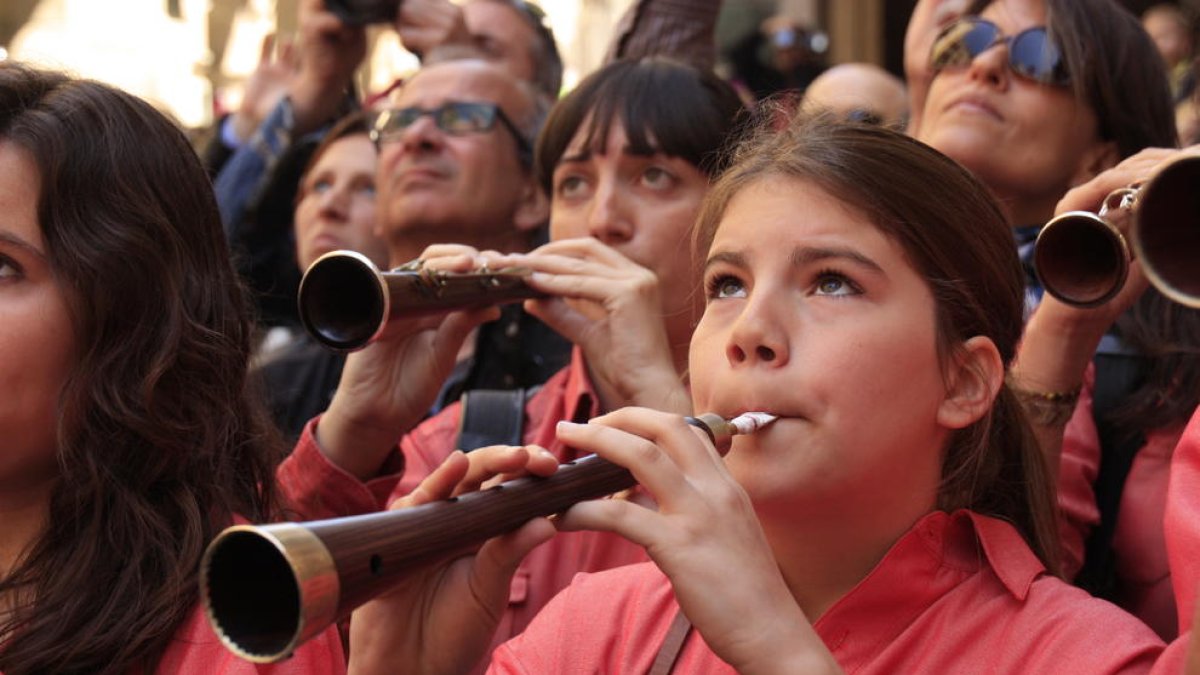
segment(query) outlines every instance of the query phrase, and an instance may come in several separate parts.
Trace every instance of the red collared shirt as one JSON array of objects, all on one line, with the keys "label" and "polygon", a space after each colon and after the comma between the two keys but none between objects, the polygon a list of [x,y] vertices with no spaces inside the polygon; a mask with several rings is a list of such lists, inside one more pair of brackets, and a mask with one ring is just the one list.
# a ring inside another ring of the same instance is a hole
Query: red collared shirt
[{"label": "red collared shirt", "polygon": [[[1122,490],[1115,530],[1111,542],[1116,554],[1117,602],[1149,625],[1167,641],[1178,636],[1175,602],[1167,556],[1163,523],[1169,473],[1173,455],[1182,433],[1182,425],[1171,428],[1150,430],[1134,458]],[[1065,429],[1058,483],[1058,497],[1063,555],[1063,573],[1069,579],[1074,578],[1082,566],[1087,539],[1101,520],[1093,486],[1100,468],[1101,450],[1098,431],[1093,416],[1094,366],[1089,364],[1077,408]]]},{"label": "red collared shirt", "polygon": [[[1091,675],[1120,672],[1179,672],[1186,644],[1174,643],[1164,655],[1164,643],[1145,625],[1123,611],[1049,575],[1015,529],[1003,521],[962,511],[951,515],[939,511],[926,516],[901,538],[868,576],[823,615],[813,626],[846,673],[1077,673]],[[581,576],[548,607],[524,634],[496,650],[489,673],[645,673],[651,665],[678,608],[666,577],[651,563]],[[733,673],[692,630],[672,671],[680,673]]]},{"label": "red collared shirt", "polygon": [[[454,450],[462,406],[456,402],[417,427],[399,442],[404,462],[404,474],[380,477],[365,484],[328,462],[313,439],[313,422],[307,426],[295,450],[280,469],[279,476],[286,498],[304,519],[336,517],[381,510],[385,504],[410,492]],[[510,604],[499,625],[493,647],[522,632],[540,609],[559,591],[569,585],[576,573],[598,571],[621,565],[649,560],[643,548],[613,534],[593,532],[562,532],[530,553],[519,566],[510,589]],[[570,365],[552,376],[527,402],[524,442],[545,447],[563,463],[582,456],[557,440],[555,430],[558,420],[585,421],[600,414],[598,399],[590,382],[581,350],[574,348]]]}]

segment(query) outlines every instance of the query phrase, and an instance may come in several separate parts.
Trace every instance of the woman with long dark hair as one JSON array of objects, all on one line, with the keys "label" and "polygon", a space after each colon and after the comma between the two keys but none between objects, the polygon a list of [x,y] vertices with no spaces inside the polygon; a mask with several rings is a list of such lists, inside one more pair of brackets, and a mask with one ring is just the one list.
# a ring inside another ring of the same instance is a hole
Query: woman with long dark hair
[{"label": "woman with long dark hair", "polygon": [[[198,606],[198,565],[208,540],[238,517],[264,522],[278,515],[272,476],[280,445],[246,376],[253,335],[244,292],[231,266],[209,181],[183,133],[147,103],[108,86],[7,62],[0,65],[0,384],[0,616],[0,671],[7,673],[237,672],[254,668],[224,654]],[[341,663],[341,646],[333,635],[303,650],[294,666]]]}]

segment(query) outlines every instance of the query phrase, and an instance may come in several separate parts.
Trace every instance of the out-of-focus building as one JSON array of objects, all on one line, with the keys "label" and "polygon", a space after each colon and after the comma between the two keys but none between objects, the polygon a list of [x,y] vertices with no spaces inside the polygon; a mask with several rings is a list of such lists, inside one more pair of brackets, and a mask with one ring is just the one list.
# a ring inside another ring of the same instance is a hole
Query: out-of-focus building
[{"label": "out-of-focus building", "polygon": [[[189,128],[209,125],[215,113],[237,107],[242,84],[257,64],[264,35],[275,32],[284,41],[295,35],[298,0],[0,0],[0,55],[65,68],[77,74],[111,82],[162,106]],[[821,31],[827,38],[826,62],[830,65],[850,61],[872,63],[902,75],[902,44],[907,19],[916,0],[725,0],[723,18],[732,17],[718,31],[718,39],[755,26],[737,26],[738,16],[760,18],[765,14],[785,14],[801,26]],[[568,87],[600,64],[617,20],[634,0],[539,0],[559,40],[566,67],[564,81]],[[400,46],[394,32],[383,26],[371,28],[372,52],[361,73],[360,84],[365,91],[378,91],[416,66],[416,60]],[[1156,0],[1124,0],[1125,5],[1137,14]],[[1179,0],[1195,12],[1200,0]]]}]

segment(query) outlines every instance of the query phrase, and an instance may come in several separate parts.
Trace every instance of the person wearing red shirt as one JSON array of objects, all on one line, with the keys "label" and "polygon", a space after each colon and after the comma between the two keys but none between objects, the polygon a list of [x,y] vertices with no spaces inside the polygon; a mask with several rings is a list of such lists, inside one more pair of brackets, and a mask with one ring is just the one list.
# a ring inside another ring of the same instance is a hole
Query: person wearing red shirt
[{"label": "person wearing red shirt", "polygon": [[[431,246],[421,255],[427,268],[523,266],[534,271],[529,283],[550,297],[526,303],[527,310],[574,343],[571,363],[530,396],[525,406],[524,442],[545,447],[532,470],[544,472],[581,455],[554,437],[558,420],[584,421],[606,411],[634,404],[683,413],[691,411],[684,370],[688,340],[700,312],[697,269],[687,247],[687,234],[711,178],[721,166],[720,150],[742,107],[734,91],[714,75],[674,61],[652,58],[612,63],[584,80],[552,110],[536,149],[539,180],[551,197],[550,242],[529,254],[497,256],[455,245]],[[463,408],[457,403],[417,426],[425,399],[457,352],[462,328],[487,314],[474,311],[392,327],[390,336],[348,357],[342,380],[328,411],[307,427],[292,455],[281,468],[280,481],[304,518],[322,518],[378,510],[391,500],[407,494],[454,451]],[[647,559],[642,548],[606,533],[575,533],[545,545],[525,560],[514,581],[497,643],[520,632],[542,606],[576,574]],[[512,448],[485,448],[470,453],[479,466],[502,466],[519,459]],[[651,105],[667,95],[672,105]],[[438,133],[430,123],[421,133]]]},{"label": "person wearing red shirt", "polygon": [[[182,130],[149,104],[107,85],[11,62],[0,63],[0,418],[0,671],[9,675],[95,673],[264,673],[256,664],[231,659],[202,617],[197,569],[209,539],[241,516],[260,522],[277,517],[279,511],[272,470],[283,448],[247,375],[254,333],[245,296],[230,260],[210,182]],[[336,673],[344,669],[340,637],[331,629],[297,651],[295,660],[273,672]]]},{"label": "person wearing red shirt", "polygon": [[[950,159],[902,135],[878,127],[798,121],[780,130],[768,127],[739,147],[732,167],[713,185],[697,222],[697,241],[707,253],[704,283],[707,306],[692,338],[689,360],[694,409],[730,417],[750,410],[775,414],[778,421],[751,435],[734,437],[723,462],[707,438],[674,413],[627,408],[583,424],[559,423],[558,440],[627,467],[657,506],[612,499],[580,502],[552,522],[542,518],[483,544],[476,554],[444,560],[412,576],[402,588],[359,609],[350,624],[353,672],[460,672],[482,658],[517,560],[558,529],[612,531],[645,547],[652,561],[582,577],[549,606],[526,631],[494,654],[492,672],[644,672],[660,655],[679,672],[1178,672],[1187,644],[1168,647],[1138,619],[1059,580],[1052,480],[1019,401],[1005,380],[1023,325],[1023,274],[1002,212],[985,187]],[[480,482],[469,461],[456,454],[396,506],[417,505]],[[953,198],[931,199],[925,189],[932,185]]]}]

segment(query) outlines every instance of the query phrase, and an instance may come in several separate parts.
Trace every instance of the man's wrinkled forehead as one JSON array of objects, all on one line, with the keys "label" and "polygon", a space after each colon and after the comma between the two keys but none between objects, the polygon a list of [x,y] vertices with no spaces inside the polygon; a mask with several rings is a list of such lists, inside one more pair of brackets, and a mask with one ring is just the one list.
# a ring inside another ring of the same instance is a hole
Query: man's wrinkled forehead
[{"label": "man's wrinkled forehead", "polygon": [[524,119],[529,109],[529,102],[523,94],[514,77],[496,65],[480,60],[471,59],[442,62],[423,67],[390,97],[392,105],[396,107],[417,106],[427,108],[451,101],[490,103],[498,104],[512,119]]}]

